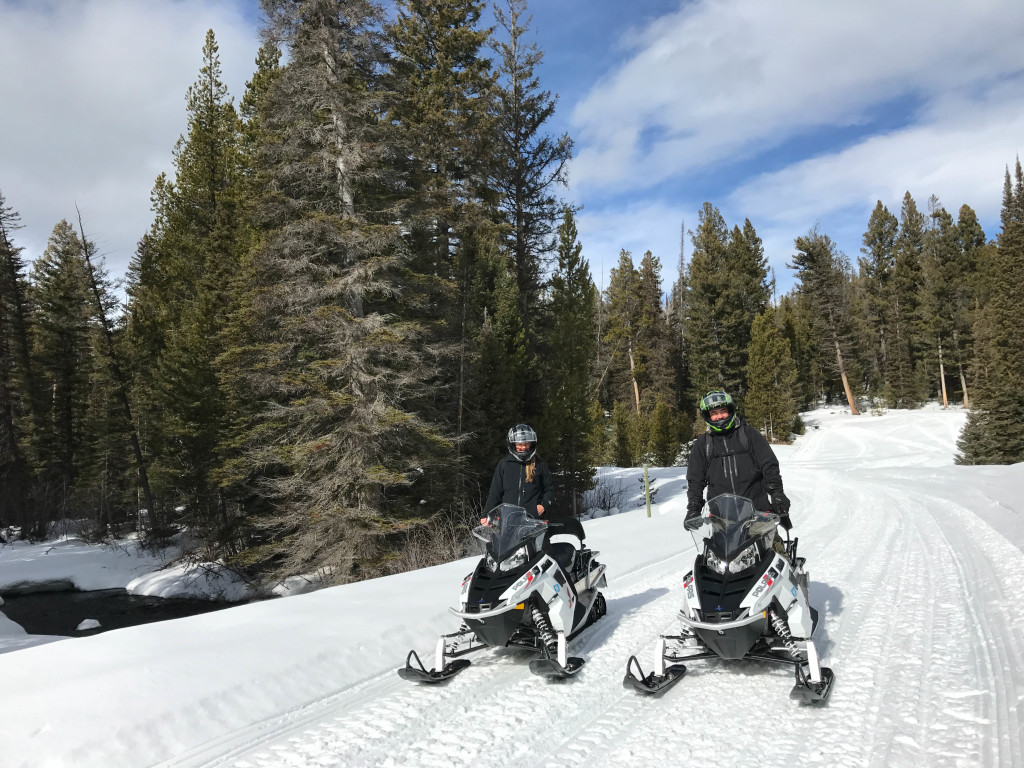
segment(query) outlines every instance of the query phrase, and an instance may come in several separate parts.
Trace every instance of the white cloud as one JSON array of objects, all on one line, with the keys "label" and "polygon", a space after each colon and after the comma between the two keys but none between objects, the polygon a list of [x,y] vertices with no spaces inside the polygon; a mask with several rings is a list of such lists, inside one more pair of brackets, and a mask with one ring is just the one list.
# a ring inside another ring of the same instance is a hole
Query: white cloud
[{"label": "white cloud", "polygon": [[[839,221],[845,212],[858,211],[860,232],[866,229],[868,217],[879,199],[898,216],[903,194],[909,191],[922,211],[933,193],[955,217],[962,203],[970,205],[991,230],[1000,213],[1004,169],[1024,150],[1024,111],[1018,106],[1024,102],[1024,83],[1000,84],[977,98],[953,96],[935,101],[918,125],[870,138],[844,150],[804,160],[775,173],[759,175],[741,186],[729,197],[728,206],[774,228],[788,228],[794,235],[803,233],[817,221]],[[859,253],[859,239],[843,248],[852,259]]]},{"label": "white cloud", "polygon": [[224,80],[237,104],[252,73],[258,44],[255,18],[244,18],[242,8],[254,10],[253,3],[186,0],[159,3],[124,0],[86,0],[77,3],[0,1],[0,101],[4,111],[0,126],[0,187],[8,204],[20,212],[24,229],[14,236],[29,260],[41,254],[52,227],[62,218],[73,219],[77,202],[89,236],[95,239],[113,274],[123,274],[137,242],[150,226],[149,194],[158,172],[172,172],[172,149],[177,138],[185,129],[185,93],[199,73],[205,30],[212,28],[217,38]]},{"label": "white cloud", "polygon": [[866,110],[906,96],[928,101],[952,90],[985,85],[1004,77],[1019,77],[1024,65],[1024,4],[992,0],[964,3],[953,0],[906,1],[866,0],[850,3],[825,3],[818,0],[702,0],[686,4],[632,37],[636,52],[623,66],[600,81],[576,107],[573,116],[580,153],[573,166],[573,178],[580,187],[646,187],[689,170],[752,156],[817,127],[846,126],[863,122]]},{"label": "white cloud", "polygon": [[[819,224],[855,262],[871,210],[879,199],[898,215],[904,192],[909,190],[922,210],[933,193],[955,214],[963,202],[975,208],[990,237],[996,235],[1004,169],[1024,148],[1024,4],[990,1],[977,3],[864,0],[854,3],[824,3],[813,0],[697,0],[629,35],[632,56],[592,88],[572,112],[579,153],[571,169],[574,196],[585,203],[599,198],[602,210],[590,211],[593,233],[580,229],[605,247],[639,241],[675,265],[679,222],[685,216],[691,227],[703,199],[718,205],[730,227],[748,217],[757,229],[782,292],[791,286],[793,239]],[[873,129],[873,120],[895,109],[885,131]],[[830,130],[860,126],[834,139]],[[626,209],[615,206],[615,199],[632,201]],[[811,136],[815,143],[802,146],[801,137]],[[777,171],[760,173],[767,162]]]}]

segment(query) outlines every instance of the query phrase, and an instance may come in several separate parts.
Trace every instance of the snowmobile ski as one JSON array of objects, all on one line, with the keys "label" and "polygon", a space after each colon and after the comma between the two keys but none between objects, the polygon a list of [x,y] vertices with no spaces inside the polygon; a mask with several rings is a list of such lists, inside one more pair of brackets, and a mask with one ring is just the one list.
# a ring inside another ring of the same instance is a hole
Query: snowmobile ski
[{"label": "snowmobile ski", "polygon": [[654,670],[649,674],[645,675],[635,655],[627,661],[627,670],[623,680],[623,687],[630,688],[642,693],[658,695],[666,691],[682,678],[686,671],[685,665],[679,664],[674,664],[664,669],[663,674],[657,674]]},{"label": "snowmobile ski", "polygon": [[804,704],[819,705],[825,704],[830,696],[834,680],[834,675],[831,669],[827,667],[820,667],[820,682],[814,682],[804,672],[801,666],[797,666],[797,681],[790,694],[790,699],[799,701]]},{"label": "snowmobile ski", "polygon": [[[427,671],[414,649],[408,655],[405,667],[398,670],[398,675],[406,680],[431,684],[443,682],[453,677],[471,665],[469,659],[454,659],[446,664],[441,670],[433,669]],[[417,666],[412,665],[414,659]]]},{"label": "snowmobile ski", "polygon": [[562,679],[570,677],[576,674],[585,663],[584,659],[580,657],[568,657],[564,666],[560,664],[557,659],[549,658],[535,659],[530,662],[530,668],[531,672],[539,676],[555,679]]}]

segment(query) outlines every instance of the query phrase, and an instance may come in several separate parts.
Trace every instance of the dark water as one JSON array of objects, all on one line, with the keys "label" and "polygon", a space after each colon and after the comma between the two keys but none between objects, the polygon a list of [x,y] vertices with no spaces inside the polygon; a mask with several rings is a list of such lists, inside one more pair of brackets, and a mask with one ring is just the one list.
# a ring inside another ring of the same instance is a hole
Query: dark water
[{"label": "dark water", "polygon": [[[186,599],[168,599],[131,595],[122,589],[83,591],[52,592],[6,596],[0,609],[8,618],[22,626],[30,634],[77,636],[93,635],[109,630],[193,615],[224,609],[239,604],[230,602]],[[84,619],[96,619],[101,627],[79,632],[76,628]]]}]

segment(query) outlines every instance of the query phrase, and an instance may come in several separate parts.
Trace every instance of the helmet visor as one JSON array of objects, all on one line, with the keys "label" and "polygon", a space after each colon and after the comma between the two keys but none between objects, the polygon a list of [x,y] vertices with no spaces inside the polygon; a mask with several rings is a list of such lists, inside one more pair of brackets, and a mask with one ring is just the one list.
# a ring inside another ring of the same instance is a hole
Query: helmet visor
[{"label": "helmet visor", "polygon": [[727,408],[733,405],[731,396],[724,392],[718,391],[714,392],[710,392],[701,399],[700,406],[700,410],[705,411],[711,411],[720,408]]}]

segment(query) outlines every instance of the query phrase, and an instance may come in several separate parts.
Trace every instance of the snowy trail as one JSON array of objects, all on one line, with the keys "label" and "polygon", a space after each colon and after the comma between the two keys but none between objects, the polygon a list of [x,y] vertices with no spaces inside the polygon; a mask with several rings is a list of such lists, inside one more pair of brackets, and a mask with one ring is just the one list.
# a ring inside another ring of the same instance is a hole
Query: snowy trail
[{"label": "snowy trail", "polygon": [[[814,637],[823,662],[836,672],[835,690],[827,707],[802,706],[788,699],[794,680],[791,668],[752,662],[691,661],[685,679],[658,699],[621,687],[627,658],[634,653],[647,668],[659,633],[675,631],[681,578],[693,563],[693,544],[681,528],[686,502],[682,469],[652,469],[659,490],[652,518],[647,518],[635,497],[624,500],[632,511],[586,523],[588,542],[608,565],[608,615],[570,644],[588,664],[571,681],[547,681],[529,674],[529,655],[507,649],[481,651],[467,671],[442,686],[414,686],[394,674],[411,646],[428,661],[438,633],[453,630],[458,622],[446,611],[470,565],[467,561],[172,622],[142,626],[0,655],[2,765],[155,768],[493,767],[748,766],[1019,768],[1024,765],[1024,515],[1019,496],[1024,467],[958,467],[952,461],[963,414],[930,409],[859,417],[819,410],[810,415],[808,435],[778,451],[810,580],[810,599],[821,615]],[[605,476],[636,493],[638,470],[606,470]]]},{"label": "snowy trail", "polygon": [[[1024,766],[1023,668],[1024,624],[1014,613],[1024,597],[1024,572],[1019,551],[961,506],[922,492],[920,482],[912,493],[877,470],[883,465],[913,468],[936,466],[934,432],[884,443],[888,452],[879,456],[877,436],[845,429],[829,451],[827,436],[783,463],[804,555],[808,557],[812,602],[822,614],[815,637],[824,660],[837,674],[836,688],[828,708],[801,707],[788,699],[792,670],[754,663],[693,662],[684,681],[660,699],[643,697],[620,687],[626,659],[635,652],[646,665],[658,633],[675,628],[679,581],[693,557],[692,544],[676,555],[623,574],[610,569],[609,615],[579,638],[573,650],[589,660],[576,680],[547,682],[530,675],[523,654],[485,650],[469,670],[444,687],[411,686],[387,674],[363,687],[360,696],[342,696],[315,724],[310,720],[204,763],[172,760],[167,766],[251,768],[273,766],[616,766],[655,765],[990,766]],[[790,726],[765,734],[777,712]]]}]

